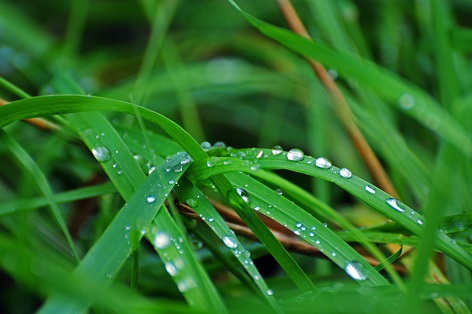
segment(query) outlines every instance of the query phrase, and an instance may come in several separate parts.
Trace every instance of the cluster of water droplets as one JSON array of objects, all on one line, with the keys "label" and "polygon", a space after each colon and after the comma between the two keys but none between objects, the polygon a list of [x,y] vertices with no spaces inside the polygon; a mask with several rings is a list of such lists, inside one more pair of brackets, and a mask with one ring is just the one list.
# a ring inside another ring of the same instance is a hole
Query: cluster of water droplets
[{"label": "cluster of water droplets", "polygon": [[183,292],[197,287],[197,284],[187,268],[183,257],[184,255],[184,245],[185,241],[182,237],[176,238],[171,237],[170,234],[165,231],[159,230],[154,226],[151,231],[152,237],[152,242],[162,259],[166,270],[174,279],[179,290]]}]

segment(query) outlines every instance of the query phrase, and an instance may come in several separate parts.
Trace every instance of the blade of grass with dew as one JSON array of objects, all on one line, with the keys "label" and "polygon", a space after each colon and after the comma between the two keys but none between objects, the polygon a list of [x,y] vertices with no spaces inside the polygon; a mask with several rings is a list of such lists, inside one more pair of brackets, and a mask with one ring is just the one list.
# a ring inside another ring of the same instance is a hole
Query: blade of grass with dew
[{"label": "blade of grass with dew", "polygon": [[[73,265],[56,251],[41,248],[41,255],[22,240],[15,239],[0,232],[0,250],[4,258],[0,259],[0,268],[35,290],[41,295],[46,291],[54,291],[72,296],[78,300],[85,300],[96,297],[97,304],[105,309],[118,313],[128,313],[132,312],[147,313],[152,313],[171,310],[176,313],[194,313],[194,310],[180,302],[176,302],[160,300],[158,301],[144,298],[136,294],[130,294],[128,288],[120,285],[114,285],[108,289],[97,286],[94,281],[84,277],[78,277],[70,272]],[[35,267],[31,267],[31,261],[34,261]]]},{"label": "blade of grass with dew", "polygon": [[472,156],[472,142],[465,131],[449,114],[439,107],[434,99],[419,88],[402,80],[393,73],[376,65],[372,62],[350,54],[336,51],[321,43],[310,41],[284,29],[276,27],[256,18],[239,8],[233,0],[227,0],[234,5],[249,22],[267,36],[277,41],[296,52],[335,67],[341,73],[349,77],[355,77],[358,81],[384,97],[391,103],[396,104],[401,96],[407,94],[411,100],[402,107],[404,113],[409,115],[428,128],[437,133],[469,158]]},{"label": "blade of grass with dew", "polygon": [[184,130],[174,122],[160,114],[142,107],[126,102],[105,98],[89,96],[73,95],[56,95],[52,96],[40,96],[11,102],[7,105],[0,107],[0,129],[15,121],[32,117],[45,116],[78,112],[101,111],[113,111],[131,114],[135,114],[136,109],[144,119],[157,124],[172,138],[195,160],[208,157],[197,142]]},{"label": "blade of grass with dew", "polygon": [[[297,204],[301,207],[309,214],[316,218],[319,217],[324,220],[333,222],[339,226],[351,232],[356,237],[355,241],[368,242],[363,233],[354,226],[345,218],[327,204],[321,201],[303,189],[287,180],[267,171],[260,170],[251,173],[252,176],[255,177],[264,182],[269,182],[282,190],[284,195],[286,195]],[[385,259],[384,255],[374,246],[366,243],[365,247],[371,255],[380,260]],[[400,286],[403,286],[401,280],[391,267],[387,267],[387,271],[393,280]],[[329,183],[327,180],[323,182]]]},{"label": "blade of grass with dew", "polygon": [[53,215],[65,237],[70,248],[72,254],[77,262],[81,260],[74,242],[67,227],[67,225],[62,215],[60,208],[54,199],[52,189],[47,179],[41,170],[28,153],[23,149],[19,143],[18,143],[4,131],[0,129],[0,139],[25,168],[32,174],[40,190],[46,197],[50,208]]},{"label": "blade of grass with dew", "polygon": [[[333,182],[357,198],[368,204],[387,217],[400,224],[418,236],[422,236],[424,231],[424,218],[415,211],[399,201],[393,198],[381,190],[373,187],[367,182],[351,174],[347,169],[340,173],[341,168],[333,167],[329,161],[329,167],[324,168],[315,166],[317,159],[307,156],[301,161],[294,162],[287,159],[286,152],[274,156],[270,150],[264,149],[260,149],[265,157],[256,160],[257,167],[264,169],[283,169],[297,172],[316,177]],[[232,161],[228,164],[218,164],[208,169],[206,163],[202,162],[197,162],[192,166],[191,180],[201,180],[216,174],[232,171],[254,172],[251,168],[255,165],[248,160],[243,160],[227,157]],[[451,241],[447,235],[439,232],[437,235],[437,244],[439,249],[466,267],[472,270],[472,257]],[[242,150],[240,151],[249,154],[252,150]],[[346,177],[341,176],[342,173],[350,175]],[[327,165],[324,159],[324,165]]]},{"label": "blade of grass with dew", "polygon": [[197,310],[206,312],[227,313],[226,309],[207,273],[197,259],[185,236],[164,206],[157,214],[153,222],[150,227],[150,232],[147,232],[147,237],[163,260],[166,269],[189,304]]},{"label": "blade of grass with dew", "polygon": [[[68,115],[72,125],[84,139],[84,140],[91,149],[98,161],[102,162],[102,166],[108,174],[110,178],[115,184],[125,199],[132,193],[143,179],[144,175],[140,169],[136,160],[108,121],[99,113],[79,113]],[[192,276],[196,278],[196,283],[199,289],[181,289],[188,302],[197,309],[224,312],[224,306],[218,296],[207,275],[202,268],[195,266],[197,262],[191,259],[191,255],[183,258],[187,259],[183,264],[189,264],[187,273],[192,275],[184,280],[192,279]],[[190,157],[184,153],[180,164],[173,166],[175,174],[184,171],[182,164],[188,165],[190,162]],[[142,236],[131,231],[129,237],[133,244],[130,243],[131,251],[135,250],[136,244]],[[147,141],[147,146],[151,159],[153,163],[157,161],[149,146],[149,141]],[[184,239],[179,229],[175,227],[173,233],[179,233],[179,239]],[[154,202],[155,196],[149,196],[146,200]],[[141,119],[137,110],[137,106],[134,106],[134,113]],[[178,180],[169,179],[168,184],[174,184]],[[133,274],[135,284],[137,279],[136,273]],[[170,164],[167,164],[164,169],[169,172],[167,168]],[[131,174],[124,179],[122,175]],[[147,140],[147,134],[144,134],[144,140]],[[59,90],[64,90],[64,87],[59,86]],[[106,159],[101,156],[104,151]],[[179,264],[172,269],[183,266]],[[178,278],[175,278],[180,289],[179,283]],[[173,274],[169,267],[168,272]],[[193,254],[193,252],[188,251],[188,254]],[[156,219],[154,223],[159,223]],[[140,122],[141,127],[144,125]]]},{"label": "blade of grass with dew", "polygon": [[[89,96],[67,95],[58,95],[54,96],[41,96],[13,102],[0,108],[0,128],[24,117],[34,117],[38,115],[45,115],[89,111],[115,111],[133,114],[137,111],[146,120],[156,123],[174,139],[195,160],[204,159],[208,156],[193,138],[175,123],[163,116],[147,109],[124,102],[110,99]],[[221,194],[233,202],[238,214],[263,242],[281,265],[300,287],[307,289],[313,288],[313,284],[293,259],[263,223],[240,198],[230,184],[224,176],[215,175],[211,179]]]},{"label": "blade of grass with dew", "polygon": [[226,177],[215,175],[211,179],[217,188],[220,187],[220,193],[226,190],[227,199],[229,203],[239,216],[252,231],[257,238],[263,243],[271,254],[290,278],[301,290],[306,291],[314,290],[316,288],[306,274],[269,229],[254,212],[251,207],[247,204],[245,196],[240,194],[242,190],[234,189]]},{"label": "blade of grass with dew", "polygon": [[[54,194],[53,199],[57,204],[77,201],[117,192],[116,188],[111,183],[106,183],[104,184],[82,188]],[[33,210],[50,204],[47,198],[41,198],[37,198],[25,199],[13,201],[6,203],[0,204],[0,217],[23,211]]]},{"label": "blade of grass with dew", "polygon": [[[336,236],[334,232],[312,216],[286,198],[278,194],[273,190],[267,187],[263,184],[245,175],[234,173],[226,173],[228,179],[236,186],[244,186],[244,190],[248,193],[249,203],[257,211],[273,219],[321,251],[330,259],[349,274],[361,284],[370,285],[386,285],[388,282],[354,250],[342,240]],[[358,277],[351,272],[350,264],[355,266]]]},{"label": "blade of grass with dew", "polygon": [[[118,213],[105,231],[88,252],[74,272],[76,276],[92,279],[98,287],[105,288],[110,285],[131,252],[131,247],[129,241],[129,236],[131,228],[139,228],[150,224],[166,199],[174,184],[169,184],[169,180],[177,181],[189,165],[184,163],[182,172],[166,172],[165,167],[170,164],[179,164],[184,160],[188,160],[188,156],[184,154],[178,154],[173,157],[171,161],[160,164],[154,172],[150,174],[132,195],[127,203]],[[39,313],[55,313],[67,311],[76,312],[83,312],[93,301],[92,297],[79,302],[71,296],[54,294],[43,305]]]},{"label": "blade of grass with dew", "polygon": [[186,202],[202,219],[231,251],[248,273],[268,302],[274,309],[278,309],[278,306],[262,276],[254,265],[249,253],[235,236],[233,231],[229,227],[213,206],[206,198],[204,194],[199,189],[195,187],[186,179],[181,179],[179,185],[174,190],[181,200]]}]

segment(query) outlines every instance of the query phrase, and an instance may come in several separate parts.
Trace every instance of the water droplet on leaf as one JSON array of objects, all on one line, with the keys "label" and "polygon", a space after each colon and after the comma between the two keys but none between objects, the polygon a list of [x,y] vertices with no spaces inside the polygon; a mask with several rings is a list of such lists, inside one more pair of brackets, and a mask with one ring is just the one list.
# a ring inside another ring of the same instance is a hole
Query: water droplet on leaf
[{"label": "water droplet on leaf", "polygon": [[111,156],[109,150],[105,147],[96,147],[92,149],[92,153],[96,159],[96,160],[100,162],[104,162],[109,160]]},{"label": "water droplet on leaf", "polygon": [[400,212],[404,212],[406,211],[402,208],[403,206],[397,199],[393,198],[390,198],[386,200],[386,203],[396,210]]},{"label": "water droplet on leaf", "polygon": [[304,159],[304,152],[301,150],[297,148],[292,148],[287,154],[287,159],[293,161],[300,161]]},{"label": "water droplet on leaf", "polygon": [[402,109],[407,110],[411,109],[415,104],[415,99],[412,95],[408,94],[404,94],[400,96],[399,100],[399,104]]},{"label": "water droplet on leaf", "polygon": [[234,237],[230,236],[224,236],[222,239],[224,243],[228,248],[232,249],[236,249],[238,246],[237,240]]},{"label": "water droplet on leaf", "polygon": [[209,142],[205,141],[201,143],[201,148],[206,151],[207,150],[211,149],[211,144]]},{"label": "water droplet on leaf", "polygon": [[341,168],[343,169],[340,169],[339,175],[344,178],[348,179],[352,177],[352,173],[349,169],[345,168]]},{"label": "water droplet on leaf", "polygon": [[367,192],[371,194],[375,194],[376,192],[374,188],[374,187],[367,185],[363,188],[367,191]]},{"label": "water droplet on leaf", "polygon": [[364,273],[364,269],[362,264],[361,263],[356,261],[351,261],[353,262],[347,262],[344,268],[345,272],[352,278],[355,280],[366,280],[368,276]]},{"label": "water droplet on leaf", "polygon": [[283,152],[283,148],[280,146],[277,145],[273,147],[272,150],[272,154],[276,156],[281,154]]},{"label": "water droplet on leaf", "polygon": [[221,141],[218,141],[214,143],[213,147],[216,148],[226,148],[226,144],[225,143]]},{"label": "water droplet on leaf", "polygon": [[188,205],[189,206],[192,208],[196,208],[198,205],[198,201],[196,199],[190,198],[186,200],[186,202]]},{"label": "water droplet on leaf", "polygon": [[333,167],[331,161],[326,158],[322,157],[318,157],[315,161],[315,166],[319,168],[326,169]]},{"label": "water droplet on leaf", "polygon": [[249,203],[250,197],[249,199],[249,195],[246,190],[243,189],[238,187],[237,189],[236,187],[236,191],[239,196],[247,203]]},{"label": "water droplet on leaf", "polygon": [[156,232],[154,236],[154,240],[153,242],[155,247],[162,249],[166,248],[170,245],[171,241],[171,239],[169,235],[165,232]]},{"label": "water droplet on leaf", "polygon": [[152,203],[155,202],[156,198],[153,196],[148,196],[146,199],[146,200],[148,203]]}]

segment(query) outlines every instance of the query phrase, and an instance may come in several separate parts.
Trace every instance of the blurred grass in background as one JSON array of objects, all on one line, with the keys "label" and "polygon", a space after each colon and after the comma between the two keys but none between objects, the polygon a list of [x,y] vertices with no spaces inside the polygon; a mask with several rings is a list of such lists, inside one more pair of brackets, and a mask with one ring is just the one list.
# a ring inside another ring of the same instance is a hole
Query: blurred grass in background
[{"label": "blurred grass in background", "polygon": [[[294,6],[320,51],[319,55],[273,29],[259,25],[261,33],[225,0],[175,1],[76,1],[0,2],[0,76],[31,95],[84,94],[125,101],[156,111],[181,125],[198,143],[222,141],[233,148],[262,147],[302,148],[306,155],[327,157],[336,165],[349,168],[356,176],[376,184],[336,114],[329,97],[302,55],[313,57],[325,65],[351,107],[359,128],[384,166],[402,201],[432,221],[423,232],[432,236],[438,226],[466,248],[471,241],[471,169],[472,5],[471,1],[293,0]],[[45,206],[49,202],[34,204],[33,200],[52,191],[58,193],[81,188],[76,197],[66,195],[59,208],[82,256],[101,235],[124,203],[134,199],[118,187],[106,183],[111,170],[105,174],[73,130],[91,145],[81,127],[87,125],[94,130],[94,115],[78,120],[58,118],[50,120],[62,126],[61,132],[45,132],[25,123],[12,123],[3,129],[25,149],[47,180],[49,187],[39,189],[30,168],[23,168],[12,155],[13,150],[21,157],[21,150],[13,144],[0,144],[0,243],[4,251],[1,278],[1,312],[30,312],[40,307],[45,298],[64,289],[69,294],[77,293],[79,300],[89,300],[95,291],[88,277],[81,281],[68,272],[74,267],[67,243],[46,210],[21,211]],[[373,310],[397,311],[402,305],[404,310],[468,312],[472,301],[464,292],[472,289],[470,271],[446,255],[430,255],[434,240],[403,239],[401,234],[412,234],[397,224],[386,224],[387,219],[353,196],[328,181],[278,169],[276,173],[306,190],[341,213],[356,227],[379,227],[383,234],[371,242],[420,246],[417,260],[412,252],[395,265],[403,279],[412,278],[406,291],[420,295],[399,300],[394,294],[404,291],[401,286],[359,289],[329,259],[292,254],[305,273],[320,289],[314,294],[300,292],[261,245],[248,239],[244,242],[269,286],[281,296],[279,303],[288,312],[311,309],[316,299],[320,312],[357,312]],[[141,245],[138,270],[130,257],[115,276],[117,281],[93,307],[93,311],[192,311],[183,301],[210,299],[213,292],[209,287],[206,296],[181,294],[166,272],[162,261],[147,243]],[[209,274],[230,311],[238,312],[263,305],[242,283],[232,263],[211,249],[212,235],[197,229],[189,235],[198,238],[196,251],[185,255],[197,274]],[[146,132],[163,133],[157,125],[113,111],[105,116],[120,133],[131,153],[158,141],[157,155],[171,155],[180,149],[174,143],[154,138]],[[288,28],[275,0],[241,1],[236,3],[249,14],[278,27]],[[173,233],[185,236],[190,223],[170,219]],[[2,84],[0,98],[12,102],[19,97]],[[218,195],[207,182],[201,189],[208,195],[223,202],[226,195]],[[451,286],[422,285],[423,277],[441,279],[428,283],[443,284],[451,282]],[[40,270],[50,273],[59,264],[65,268],[45,279]],[[400,248],[384,245],[382,251],[387,257]],[[430,270],[422,272],[413,264],[425,266],[434,260]],[[146,161],[137,160],[141,167],[154,156],[145,150],[140,155],[150,154]],[[196,190],[182,188],[182,194],[198,195]],[[143,177],[129,183],[136,190]],[[438,296],[451,298],[445,301],[429,302]],[[203,275],[198,285],[211,286]],[[206,270],[202,272],[195,259],[201,259]],[[273,181],[265,179],[266,186],[276,189]],[[217,294],[212,311],[220,308]],[[39,261],[36,253],[47,257],[47,261]],[[362,303],[374,294],[372,304]],[[133,287],[135,294],[129,294],[125,287]],[[100,119],[97,130],[107,124]],[[345,241],[358,241],[346,235]]]}]

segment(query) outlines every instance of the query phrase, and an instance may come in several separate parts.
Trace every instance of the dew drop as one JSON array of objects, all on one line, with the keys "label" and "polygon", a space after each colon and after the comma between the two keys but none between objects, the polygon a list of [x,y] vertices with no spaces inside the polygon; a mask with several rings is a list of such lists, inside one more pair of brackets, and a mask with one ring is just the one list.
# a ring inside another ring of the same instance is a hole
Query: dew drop
[{"label": "dew drop", "polygon": [[198,202],[197,200],[193,198],[190,198],[186,200],[187,205],[191,207],[192,208],[196,208],[198,206]]},{"label": "dew drop", "polygon": [[201,143],[201,148],[206,151],[207,150],[211,149],[211,144],[209,142],[205,141]]},{"label": "dew drop", "polygon": [[188,154],[184,153],[183,155],[182,153],[182,159],[181,157],[180,164],[182,165],[189,164],[192,160],[190,156]]},{"label": "dew drop", "polygon": [[304,152],[301,150],[297,148],[292,148],[287,154],[287,159],[293,161],[300,161],[304,159]]},{"label": "dew drop", "polygon": [[162,249],[166,248],[170,245],[171,241],[171,239],[169,235],[165,232],[157,232],[154,236],[154,240],[153,242],[155,247]]},{"label": "dew drop", "polygon": [[174,172],[179,173],[177,172],[182,172],[182,165],[176,165],[174,168]]},{"label": "dew drop", "polygon": [[221,160],[218,157],[214,156],[212,157],[210,157],[207,161],[207,165],[208,167],[212,167],[216,165]]},{"label": "dew drop", "polygon": [[259,170],[261,167],[259,164],[253,164],[250,166],[250,170],[255,171]]},{"label": "dew drop", "polygon": [[149,174],[151,174],[156,168],[157,167],[153,166],[149,168],[148,173]]},{"label": "dew drop", "polygon": [[224,243],[228,248],[232,249],[236,249],[238,246],[237,240],[234,237],[230,236],[224,236],[222,239]]},{"label": "dew drop", "polygon": [[214,143],[213,147],[216,148],[226,148],[226,144],[225,143],[221,141],[218,141]]},{"label": "dew drop", "polygon": [[260,206],[259,208],[258,206],[253,209],[256,211],[260,211]]},{"label": "dew drop", "polygon": [[423,225],[423,221],[421,219],[417,219],[417,221],[416,221],[419,225]]},{"label": "dew drop", "polygon": [[328,169],[332,167],[332,164],[330,160],[324,157],[318,157],[315,161],[315,166],[319,168],[326,169]]},{"label": "dew drop", "polygon": [[280,146],[277,145],[273,147],[272,150],[272,154],[276,156],[281,154],[283,152],[283,148]]},{"label": "dew drop", "polygon": [[256,158],[260,159],[261,158],[262,158],[264,153],[261,149],[260,151],[258,151],[257,155],[256,153]]},{"label": "dew drop", "polygon": [[344,268],[344,270],[349,276],[355,280],[366,280],[367,276],[364,272],[363,266],[360,262],[354,261],[350,262],[347,262]]},{"label": "dew drop", "polygon": [[348,179],[352,177],[352,173],[349,169],[345,168],[341,168],[343,169],[340,169],[339,174],[342,177]]},{"label": "dew drop", "polygon": [[267,295],[272,296],[274,293],[272,289],[269,289],[266,291]]},{"label": "dew drop", "polygon": [[249,203],[250,197],[249,199],[249,195],[246,190],[243,189],[238,187],[237,189],[236,187],[236,191],[239,196],[247,203]]},{"label": "dew drop", "polygon": [[171,179],[167,182],[172,185],[175,184],[175,181]]},{"label": "dew drop", "polygon": [[178,274],[179,270],[176,266],[176,265],[170,262],[166,262],[168,263],[165,263],[165,268],[168,273],[172,276],[174,276]]},{"label": "dew drop", "polygon": [[92,153],[96,159],[96,160],[100,162],[104,162],[109,160],[111,155],[110,154],[109,150],[105,147],[96,147],[92,149]]},{"label": "dew drop", "polygon": [[399,99],[399,104],[402,109],[407,110],[411,109],[415,104],[415,99],[412,95],[408,94],[402,94]]},{"label": "dew drop", "polygon": [[280,189],[276,189],[275,192],[280,195],[283,195],[283,191]]},{"label": "dew drop", "polygon": [[156,198],[153,196],[148,196],[146,199],[146,200],[148,203],[152,203],[155,202]]},{"label": "dew drop", "polygon": [[375,194],[376,192],[374,188],[375,187],[369,186],[371,185],[366,185],[364,188],[367,192],[371,194]]},{"label": "dew drop", "polygon": [[401,207],[401,203],[396,199],[394,198],[390,198],[386,200],[386,203],[396,210],[400,212],[405,212],[405,210]]}]

